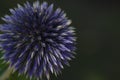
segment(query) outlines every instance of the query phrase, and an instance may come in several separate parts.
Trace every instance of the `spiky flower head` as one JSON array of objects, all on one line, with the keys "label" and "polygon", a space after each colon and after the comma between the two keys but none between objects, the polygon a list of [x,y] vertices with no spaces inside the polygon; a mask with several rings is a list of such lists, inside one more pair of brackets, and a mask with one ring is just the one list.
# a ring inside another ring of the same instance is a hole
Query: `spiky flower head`
[{"label": "spiky flower head", "polygon": [[32,78],[32,77],[41,78],[44,76],[48,79],[49,79],[51,73],[56,75],[60,73],[63,68],[63,65],[69,65],[69,59],[70,61],[73,57],[74,59],[75,42],[76,39],[75,38],[74,28],[68,25],[72,24],[71,23],[71,20],[68,20],[65,13],[59,8],[54,11],[53,8],[53,4],[49,5],[45,2],[44,2],[41,4],[39,4],[39,1],[37,1],[33,3],[33,5],[28,2],[23,5],[25,6],[18,5],[18,8],[12,9],[10,9],[11,15],[7,15],[3,18],[2,18],[5,22],[5,24],[1,24],[0,26],[0,30],[1,30],[3,34],[0,35],[0,45],[2,49],[3,49],[5,53],[3,57],[5,60],[6,61],[10,63],[10,66],[14,68],[14,70],[19,72],[19,74],[22,74],[23,73],[27,75]]}]

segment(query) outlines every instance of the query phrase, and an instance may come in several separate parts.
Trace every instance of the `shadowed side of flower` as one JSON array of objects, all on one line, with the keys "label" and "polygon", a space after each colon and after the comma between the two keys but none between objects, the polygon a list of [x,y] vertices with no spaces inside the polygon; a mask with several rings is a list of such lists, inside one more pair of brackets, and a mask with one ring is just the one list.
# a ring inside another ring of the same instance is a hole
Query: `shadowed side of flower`
[{"label": "shadowed side of flower", "polygon": [[24,74],[23,73],[30,77],[30,78],[35,77],[38,79],[42,78],[44,76],[48,79],[50,78],[50,74],[53,74],[58,75],[64,67],[62,66],[65,65],[69,65],[69,59],[70,61],[73,57],[74,59],[75,43],[76,39],[74,29],[72,26],[68,26],[71,24],[71,20],[70,20],[67,18],[65,13],[59,8],[54,11],[53,8],[53,4],[49,5],[48,4],[47,2],[42,2],[44,3],[39,4],[39,1],[37,1],[33,3],[33,5],[28,2],[23,5],[25,6],[18,5],[18,8],[12,9],[10,9],[11,15],[7,15],[3,18],[2,18],[6,23],[0,25],[0,29],[3,33],[4,34],[0,34],[0,44],[1,48],[5,51],[5,53],[3,57],[5,60],[5,61],[10,63],[10,66],[14,68],[14,71],[18,71],[20,75],[21,74]]}]

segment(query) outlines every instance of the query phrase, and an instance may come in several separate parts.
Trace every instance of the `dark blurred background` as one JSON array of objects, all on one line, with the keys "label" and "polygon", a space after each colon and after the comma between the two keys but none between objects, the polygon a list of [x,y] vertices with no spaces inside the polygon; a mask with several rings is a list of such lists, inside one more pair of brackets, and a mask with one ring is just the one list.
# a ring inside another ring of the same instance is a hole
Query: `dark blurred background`
[{"label": "dark blurred background", "polygon": [[[71,66],[69,67],[65,67],[65,68],[62,72],[62,74],[57,77],[57,78],[53,76],[51,80],[120,80],[120,53],[119,49],[120,47],[118,43],[120,41],[119,37],[120,33],[120,2],[115,0],[112,1],[108,0],[46,0],[49,4],[53,3],[55,4],[55,8],[59,7],[63,9],[67,14],[68,17],[73,21],[72,25],[76,28],[77,37],[77,48],[76,52],[77,54],[75,59],[70,62]],[[0,17],[2,17],[6,14],[9,14],[9,8],[15,8],[18,3],[22,4],[27,1],[25,0],[0,0]],[[31,2],[36,1],[34,0],[27,0]],[[0,19],[0,23],[3,23],[2,19],[1,21]],[[40,2],[43,2],[43,0],[40,0]],[[20,79],[16,79],[14,80],[18,80]]]}]

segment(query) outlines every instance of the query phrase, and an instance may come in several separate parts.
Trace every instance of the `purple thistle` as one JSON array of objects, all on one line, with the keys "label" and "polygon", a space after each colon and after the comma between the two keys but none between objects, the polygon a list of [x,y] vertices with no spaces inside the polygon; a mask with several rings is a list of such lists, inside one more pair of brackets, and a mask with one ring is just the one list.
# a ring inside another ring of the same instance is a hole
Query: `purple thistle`
[{"label": "purple thistle", "polygon": [[5,53],[3,57],[5,60],[6,61],[10,63],[10,66],[14,68],[14,70],[19,72],[19,74],[22,74],[23,73],[29,76],[30,78],[35,77],[38,79],[42,78],[44,76],[48,79],[50,78],[50,74],[54,74],[56,75],[60,73],[63,68],[63,65],[69,65],[69,59],[70,61],[73,57],[74,59],[75,43],[76,39],[73,27],[69,26],[71,23],[71,21],[67,18],[65,13],[59,8],[54,11],[53,10],[53,4],[50,5],[50,6],[45,2],[44,2],[41,4],[39,4],[39,1],[35,1],[32,6],[28,1],[25,5],[24,3],[24,7],[20,5],[18,5],[18,8],[12,9],[10,9],[11,15],[7,15],[3,18],[2,18],[6,23],[0,25],[0,30],[1,30],[3,34],[0,34],[0,45],[2,49],[3,49]]}]

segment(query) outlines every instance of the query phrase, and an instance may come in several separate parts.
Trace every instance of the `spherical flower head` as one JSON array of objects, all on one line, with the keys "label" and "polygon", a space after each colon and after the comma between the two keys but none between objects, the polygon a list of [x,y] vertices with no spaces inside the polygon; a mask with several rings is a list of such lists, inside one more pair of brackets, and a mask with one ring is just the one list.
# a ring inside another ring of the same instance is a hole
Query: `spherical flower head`
[{"label": "spherical flower head", "polygon": [[64,67],[62,66],[65,65],[69,65],[69,59],[70,61],[73,57],[74,59],[75,43],[76,39],[75,36],[74,29],[72,26],[68,26],[71,24],[71,20],[68,20],[65,13],[59,8],[55,10],[53,10],[53,4],[49,5],[45,2],[44,2],[41,4],[39,4],[39,1],[37,1],[33,3],[33,5],[28,2],[23,5],[25,6],[18,5],[18,7],[14,9],[10,9],[11,15],[7,15],[3,18],[2,18],[5,22],[5,24],[1,24],[0,27],[1,32],[2,30],[2,34],[0,34],[0,45],[2,49],[5,52],[3,57],[6,62],[9,62],[10,66],[14,68],[14,71],[18,71],[19,74],[25,74],[31,78],[34,77],[38,79],[42,78],[43,76],[47,78],[48,79],[50,78],[50,74],[53,74],[58,75]]}]

